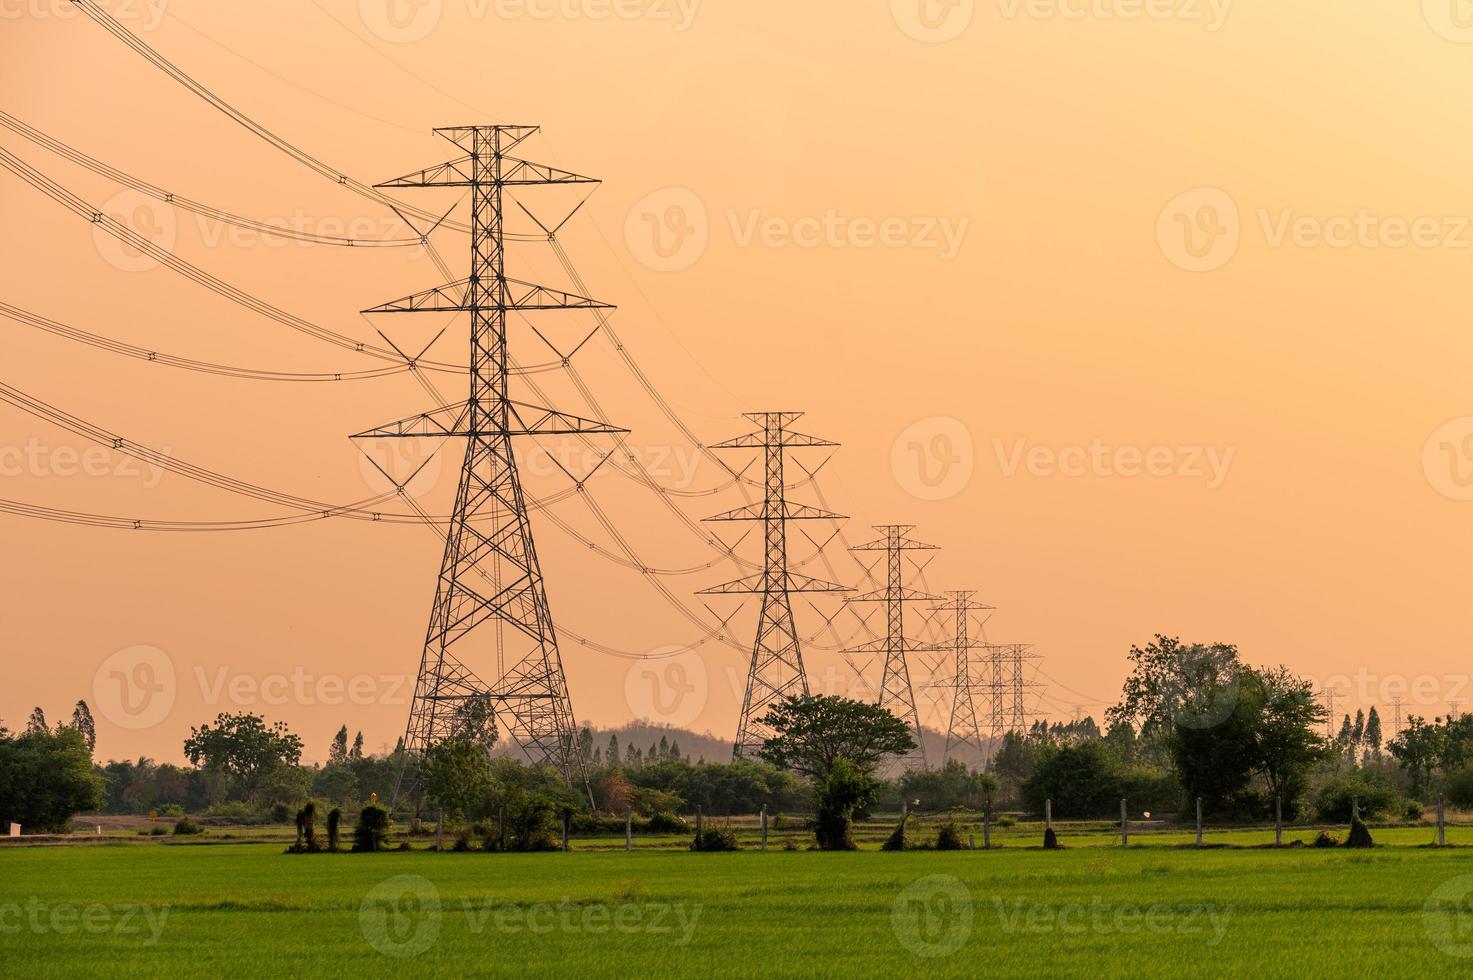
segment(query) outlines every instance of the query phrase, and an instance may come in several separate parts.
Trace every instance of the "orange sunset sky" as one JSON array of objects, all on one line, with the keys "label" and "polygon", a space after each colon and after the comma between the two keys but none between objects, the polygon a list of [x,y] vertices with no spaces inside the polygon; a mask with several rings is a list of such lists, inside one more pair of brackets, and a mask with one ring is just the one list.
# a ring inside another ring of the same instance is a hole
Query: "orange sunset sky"
[{"label": "orange sunset sky", "polygon": [[[1435,715],[1472,700],[1466,542],[1473,533],[1473,342],[1465,301],[1473,257],[1473,140],[1463,112],[1473,74],[1473,24],[1459,0],[1370,4],[1244,0],[850,0],[501,0],[98,0],[117,22],[238,109],[344,174],[372,183],[458,156],[433,127],[509,121],[543,126],[517,153],[604,181],[559,235],[590,293],[614,304],[617,337],[679,417],[710,443],[750,430],[742,411],[803,410],[802,430],[843,444],[818,481],[850,544],[871,539],[870,525],[902,522],[939,548],[916,587],[978,590],[990,640],[1036,644],[1039,716],[1099,715],[1119,691],[1129,646],[1158,632],[1238,644],[1250,663],[1286,663],[1339,692],[1341,705]],[[332,520],[255,531],[191,533],[93,528],[0,513],[0,719],[15,729],[39,703],[54,723],[85,697],[98,715],[99,756],[179,759],[187,730],[221,711],[248,710],[288,722],[318,760],[341,723],[379,749],[402,733],[442,547],[421,525]],[[226,212],[321,234],[387,240],[413,236],[393,213],[297,163],[179,85],[63,0],[0,0],[0,73],[6,114],[129,175]],[[734,639],[676,658],[640,659],[690,642],[701,630],[651,583],[709,622],[697,590],[740,576],[653,494],[605,467],[586,489],[640,556],[630,563],[576,495],[533,518],[578,720],[608,727],[641,716],[731,736],[755,613],[750,603],[731,621]],[[347,436],[434,406],[408,374],[336,383],[266,382],[192,372],[103,351],[0,316],[0,383],[177,459],[315,501],[356,502],[388,487]],[[384,364],[323,344],[223,298],[113,240],[7,169],[0,170],[0,301],[134,347],[215,363],[289,372],[363,371]],[[143,197],[0,126],[0,147],[95,208],[251,296],[342,334],[406,349],[463,362],[465,322],[359,316],[359,310],[443,281],[422,248],[337,248],[258,235]],[[290,511],[157,471],[0,401],[0,499],[127,518],[211,522],[290,516]],[[691,521],[744,502],[688,444],[627,369],[608,337],[596,336],[572,360],[600,405]],[[565,288],[570,280],[545,242],[517,239],[508,250],[508,274]],[[450,448],[409,487],[431,514],[448,513],[460,454]],[[820,687],[854,691],[853,669],[825,634],[806,656]],[[565,371],[533,376],[557,408],[596,415]],[[516,195],[538,217],[558,221],[582,196],[560,187]],[[570,479],[528,447],[527,490],[540,499],[567,488]],[[431,239],[458,278],[469,260],[466,237],[443,227]],[[848,585],[864,576],[831,532],[811,528]],[[553,346],[570,349],[593,324],[573,315],[544,327]],[[521,325],[511,340],[524,365],[557,359]],[[431,212],[451,207],[457,191],[396,192]],[[169,689],[140,716],[122,683]],[[419,463],[376,445],[377,461],[402,479]],[[653,691],[666,682],[693,694],[675,708]],[[448,399],[465,399],[463,379],[433,376]],[[804,634],[824,622],[799,599]],[[508,229],[536,230],[517,208]]]}]

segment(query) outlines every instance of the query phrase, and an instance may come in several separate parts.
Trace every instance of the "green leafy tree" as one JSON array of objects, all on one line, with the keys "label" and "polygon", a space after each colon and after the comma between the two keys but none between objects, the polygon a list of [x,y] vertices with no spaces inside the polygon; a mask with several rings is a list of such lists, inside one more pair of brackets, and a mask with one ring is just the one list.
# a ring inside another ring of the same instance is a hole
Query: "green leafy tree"
[{"label": "green leafy tree", "polygon": [[80,733],[87,745],[89,753],[95,751],[97,737],[94,718],[85,700],[79,700],[75,705],[73,713],[71,727]]},{"label": "green leafy tree", "polygon": [[816,795],[815,836],[821,850],[857,850],[852,836],[852,824],[856,814],[872,806],[882,785],[874,776],[842,755],[829,760]]},{"label": "green leafy tree", "polygon": [[1291,673],[1287,668],[1281,666],[1272,670],[1253,672],[1251,676],[1260,713],[1255,729],[1254,766],[1267,784],[1269,798],[1279,797],[1291,813],[1297,812],[1300,799],[1308,789],[1309,775],[1315,764],[1324,758],[1327,749],[1318,733],[1327,713],[1315,696],[1312,683]]},{"label": "green leafy tree", "polygon": [[460,739],[451,739],[431,747],[424,755],[421,771],[426,797],[451,816],[474,815],[490,794],[495,784],[488,752],[484,745]]},{"label": "green leafy tree", "polygon": [[1022,787],[1023,798],[1035,811],[1042,812],[1046,800],[1053,800],[1054,813],[1076,818],[1090,818],[1110,815],[1117,809],[1123,788],[1121,766],[1099,740],[1075,745],[1048,746],[1043,749],[1031,774]]},{"label": "green leafy tree", "polygon": [[28,720],[26,731],[29,734],[45,733],[49,730],[43,710],[39,706],[35,706]]},{"label": "green leafy tree", "polygon": [[327,765],[345,765],[348,761],[348,729],[344,724],[335,735],[329,750]]},{"label": "green leafy tree", "polygon": [[920,799],[927,810],[945,810],[960,806],[982,810],[988,798],[998,789],[998,780],[988,773],[970,771],[960,759],[951,758],[940,768],[909,769],[900,777],[898,787],[902,799],[911,800]]},{"label": "green leafy tree", "polygon": [[909,726],[887,710],[878,706],[835,696],[813,695],[784,698],[770,709],[760,722],[774,732],[759,751],[759,757],[779,768],[794,771],[820,783],[824,781],[837,760],[843,758],[863,773],[872,773],[885,758],[904,754],[917,748]]},{"label": "green leafy tree", "polygon": [[106,800],[104,780],[94,770],[90,751],[82,734],[74,728],[62,727],[55,731],[31,730],[14,737],[0,730],[0,825],[12,822],[37,831],[62,833],[76,814],[101,808]]},{"label": "green leafy tree", "polygon": [[1372,706],[1367,713],[1364,739],[1372,758],[1379,758],[1383,742],[1383,737],[1380,717],[1375,706]]},{"label": "green leafy tree", "polygon": [[1420,716],[1410,716],[1400,735],[1389,743],[1388,748],[1393,757],[1410,778],[1413,795],[1425,800],[1430,793],[1432,777],[1441,764],[1446,743],[1446,730],[1437,724],[1428,725]]},{"label": "green leafy tree", "polygon": [[280,721],[268,726],[262,717],[249,713],[221,713],[214,722],[191,729],[191,734],[184,744],[185,756],[199,769],[224,774],[232,780],[243,797],[251,798],[266,785],[268,778],[282,768],[299,766],[303,742]]},{"label": "green leafy tree", "polygon": [[1133,646],[1128,657],[1133,667],[1123,687],[1121,703],[1107,711],[1107,724],[1128,723],[1144,738],[1169,735],[1177,725],[1207,727],[1231,710],[1231,694],[1242,668],[1236,647],[1228,644],[1182,644],[1179,639],[1158,634],[1146,647]]},{"label": "green leafy tree", "polygon": [[354,761],[361,760],[364,755],[364,738],[363,734],[360,730],[356,735],[349,753],[349,760]]}]

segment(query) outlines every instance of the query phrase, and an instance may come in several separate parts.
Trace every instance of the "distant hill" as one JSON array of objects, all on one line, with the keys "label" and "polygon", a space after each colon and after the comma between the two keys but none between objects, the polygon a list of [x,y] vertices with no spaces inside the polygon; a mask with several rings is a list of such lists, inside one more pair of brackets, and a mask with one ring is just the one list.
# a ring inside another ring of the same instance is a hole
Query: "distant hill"
[{"label": "distant hill", "polygon": [[[733,732],[730,736],[708,732],[700,733],[687,729],[645,721],[635,721],[619,727],[607,728],[589,726],[593,734],[595,747],[606,751],[610,735],[617,735],[622,753],[632,743],[645,753],[663,737],[679,746],[681,756],[690,760],[725,763],[731,761]],[[945,732],[923,727],[923,737],[927,760],[932,767],[940,765],[945,744]],[[975,748],[964,747],[953,754],[972,768],[980,768],[984,761]],[[520,754],[513,745],[504,743],[498,747],[498,752]]]}]

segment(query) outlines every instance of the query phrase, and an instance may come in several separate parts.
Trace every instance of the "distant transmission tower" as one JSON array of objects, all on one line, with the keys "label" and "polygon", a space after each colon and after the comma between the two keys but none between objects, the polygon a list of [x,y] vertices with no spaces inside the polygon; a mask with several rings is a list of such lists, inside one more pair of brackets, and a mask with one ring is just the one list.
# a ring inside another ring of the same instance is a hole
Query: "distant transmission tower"
[{"label": "distant transmission tower", "polygon": [[1009,714],[1009,729],[1021,733],[1026,732],[1028,724],[1028,714],[1025,703],[1025,691],[1029,688],[1039,686],[1025,680],[1024,671],[1026,662],[1039,659],[1039,655],[1032,653],[1029,644],[1011,644],[1008,649],[1008,664],[1010,669],[1009,688],[1011,699]]},{"label": "distant transmission tower", "polygon": [[887,570],[885,589],[851,597],[848,602],[879,602],[885,605],[887,624],[886,636],[848,649],[848,653],[877,653],[885,656],[878,704],[909,724],[915,733],[917,749],[908,759],[927,765],[922,731],[909,670],[908,653],[923,647],[906,636],[904,624],[904,607],[907,602],[941,602],[942,598],[904,587],[902,580],[902,559],[905,551],[936,550],[936,546],[922,543],[907,536],[913,525],[876,526],[882,537],[870,543],[852,547],[850,551],[873,551],[885,553]]},{"label": "distant transmission tower", "polygon": [[1394,737],[1399,738],[1402,728],[1402,706],[1403,702],[1401,698],[1393,698],[1394,716]]},{"label": "distant transmission tower", "polygon": [[[405,737],[406,754],[413,759],[447,738],[488,737],[487,725],[497,721],[534,761],[549,763],[586,789],[586,764],[577,745],[577,729],[513,449],[513,437],[622,433],[610,425],[511,400],[508,391],[507,316],[513,312],[607,309],[609,304],[506,277],[503,238],[503,191],[514,186],[592,183],[592,179],[508,156],[507,152],[537,131],[536,127],[500,125],[436,129],[437,133],[464,151],[464,157],[377,185],[386,188],[453,187],[469,189],[471,236],[469,278],[374,307],[367,313],[466,312],[470,314],[469,400],[359,434],[354,438],[464,437],[467,447]],[[479,672],[491,670],[495,679],[486,682]],[[401,768],[396,798],[405,779]]]},{"label": "distant transmission tower", "polygon": [[974,651],[985,649],[985,645],[975,643],[970,626],[974,614],[992,611],[994,607],[974,602],[975,591],[954,591],[946,593],[947,603],[938,608],[950,614],[952,625],[952,641],[923,648],[928,651],[952,654],[952,677],[943,685],[954,690],[942,760],[943,765],[950,758],[953,748],[969,745],[976,749],[979,762],[984,763],[988,755],[985,736],[979,723],[974,696],[976,690],[989,690],[990,686],[985,680],[979,680],[973,660]]},{"label": "distant transmission tower", "polygon": [[786,523],[792,520],[840,520],[842,516],[807,505],[789,503],[785,497],[784,456],[789,449],[834,447],[838,444],[792,431],[787,427],[803,416],[800,412],[749,413],[744,416],[761,427],[758,431],[713,445],[711,449],[752,449],[761,451],[765,464],[765,496],[762,502],[712,516],[707,521],[762,521],[764,530],[764,560],[762,573],[702,591],[700,595],[754,594],[762,597],[747,686],[733,751],[734,758],[751,757],[773,733],[760,722],[773,702],[792,695],[808,695],[809,688],[791,605],[791,593],[852,591],[843,586],[788,571]]},{"label": "distant transmission tower", "polygon": [[1335,737],[1334,725],[1335,703],[1339,693],[1335,689],[1327,687],[1321,693],[1325,703],[1327,712],[1326,731],[1327,739],[1333,741]]}]

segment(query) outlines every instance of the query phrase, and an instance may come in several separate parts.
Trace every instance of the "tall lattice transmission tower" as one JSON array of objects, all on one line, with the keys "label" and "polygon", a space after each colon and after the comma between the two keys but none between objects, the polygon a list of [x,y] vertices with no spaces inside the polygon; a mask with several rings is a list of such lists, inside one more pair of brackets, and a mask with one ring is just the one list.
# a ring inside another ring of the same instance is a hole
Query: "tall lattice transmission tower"
[{"label": "tall lattice transmission tower", "polygon": [[883,537],[869,543],[852,547],[851,552],[883,552],[886,566],[886,588],[848,598],[848,602],[877,602],[883,604],[886,614],[886,636],[846,649],[848,653],[884,654],[884,664],[878,700],[879,706],[888,709],[914,729],[917,748],[905,761],[927,764],[922,730],[911,678],[908,654],[927,645],[908,638],[905,629],[904,610],[907,603],[918,602],[940,603],[940,597],[905,587],[902,574],[902,560],[906,552],[936,550],[936,546],[923,543],[908,536],[914,525],[875,526]]},{"label": "tall lattice transmission tower", "polygon": [[792,593],[849,592],[849,588],[788,571],[787,522],[797,520],[840,520],[842,515],[786,500],[784,457],[790,449],[837,447],[835,443],[793,431],[789,427],[803,415],[797,412],[748,413],[744,417],[761,427],[756,431],[709,447],[713,449],[758,450],[765,463],[765,500],[713,516],[708,521],[761,521],[764,533],[764,559],[761,573],[701,591],[700,595],[760,594],[761,605],[744,700],[733,750],[735,758],[753,755],[773,733],[760,722],[772,703],[785,697],[810,693],[790,599]]},{"label": "tall lattice transmission tower", "polygon": [[[607,309],[608,303],[507,277],[505,265],[503,196],[507,187],[592,183],[591,178],[511,157],[507,153],[538,130],[533,126],[496,125],[436,129],[436,133],[458,146],[465,156],[377,185],[384,188],[468,188],[470,215],[470,266],[468,278],[373,307],[367,313],[468,313],[470,322],[469,393],[468,400],[359,434],[356,438],[465,438],[467,444],[404,742],[410,760],[447,738],[488,738],[493,724],[516,740],[531,759],[556,766],[570,783],[587,784],[586,763],[578,747],[576,723],[513,448],[514,437],[623,433],[608,424],[513,400],[508,392],[507,314]],[[395,796],[405,788],[402,767]]]},{"label": "tall lattice transmission tower", "polygon": [[1040,658],[1025,644],[985,644],[988,679],[984,686],[989,692],[989,707],[990,743],[994,752],[1000,747],[1004,736],[1009,732],[1026,733],[1029,715],[1026,706],[1026,690],[1040,685],[1026,680],[1026,663]]},{"label": "tall lattice transmission tower", "polygon": [[949,616],[951,627],[951,641],[932,645],[921,649],[949,656],[949,663],[944,666],[939,663],[933,673],[945,679],[934,686],[952,689],[952,696],[942,760],[943,765],[951,756],[953,751],[968,745],[976,750],[978,763],[984,763],[988,756],[987,741],[979,722],[975,700],[976,692],[990,692],[990,683],[980,672],[972,654],[986,649],[982,628],[987,614],[995,608],[975,601],[976,591],[952,591],[945,594],[946,601],[937,609]]}]

